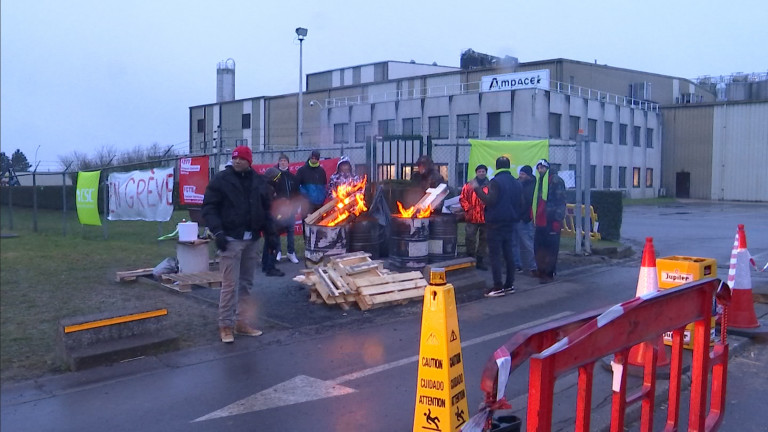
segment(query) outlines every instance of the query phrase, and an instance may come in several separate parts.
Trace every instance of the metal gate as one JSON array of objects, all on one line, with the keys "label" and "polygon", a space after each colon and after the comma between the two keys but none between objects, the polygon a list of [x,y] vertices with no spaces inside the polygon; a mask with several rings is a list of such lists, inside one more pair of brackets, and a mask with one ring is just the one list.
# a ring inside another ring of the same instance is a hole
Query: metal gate
[{"label": "metal gate", "polygon": [[409,179],[418,158],[424,154],[431,155],[431,141],[428,136],[425,144],[425,137],[418,135],[391,135],[380,137],[373,137],[366,145],[366,158],[369,175],[369,182],[375,183],[385,180],[400,180]]}]

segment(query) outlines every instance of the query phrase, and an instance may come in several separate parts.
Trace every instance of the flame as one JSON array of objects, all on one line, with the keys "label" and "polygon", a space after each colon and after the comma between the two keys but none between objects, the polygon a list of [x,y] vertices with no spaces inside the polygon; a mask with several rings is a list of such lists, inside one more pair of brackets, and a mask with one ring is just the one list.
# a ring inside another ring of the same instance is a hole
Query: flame
[{"label": "flame", "polygon": [[[345,220],[353,214],[357,216],[368,209],[365,203],[364,192],[367,181],[367,175],[361,181],[354,183],[348,183],[340,184],[336,189],[331,191],[334,198],[338,200],[335,210],[338,213],[334,219],[327,223],[327,226],[334,226]],[[354,202],[354,206],[352,206],[351,211],[347,209],[348,205]]]},{"label": "flame", "polygon": [[429,218],[432,212],[431,206],[421,209],[417,212],[416,206],[412,206],[407,209],[405,209],[400,201],[397,201],[398,209],[399,213],[399,217],[406,218],[410,218],[415,216],[417,218]]}]

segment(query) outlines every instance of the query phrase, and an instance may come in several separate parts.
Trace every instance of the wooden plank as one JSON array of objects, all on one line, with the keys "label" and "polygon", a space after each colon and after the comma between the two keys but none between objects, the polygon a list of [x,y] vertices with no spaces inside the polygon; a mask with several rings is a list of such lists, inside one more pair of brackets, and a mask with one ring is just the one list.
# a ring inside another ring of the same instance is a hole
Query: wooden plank
[{"label": "wooden plank", "polygon": [[130,271],[116,272],[116,282],[132,281],[136,280],[136,277],[153,275],[154,268],[147,268],[143,269],[139,269]]},{"label": "wooden plank", "polygon": [[331,262],[338,262],[347,260],[351,259],[360,258],[370,257],[371,253],[366,252],[362,251],[353,252],[344,254],[337,255],[330,258]]},{"label": "wooden plank", "polygon": [[332,303],[337,303],[336,297],[340,296],[341,294],[333,283],[328,276],[327,271],[325,267],[316,267],[315,272],[319,279],[320,283],[315,284],[319,289],[321,285],[329,294],[329,299],[323,296],[326,301],[332,298]]},{"label": "wooden plank", "polygon": [[356,300],[359,308],[364,311],[372,308],[372,304],[370,301],[370,297],[358,294],[356,297]]},{"label": "wooden plank", "polygon": [[372,308],[382,307],[394,303],[405,302],[419,298],[423,299],[424,291],[421,287],[416,289],[408,290],[372,296],[370,298]]},{"label": "wooden plank", "polygon": [[343,268],[344,273],[348,275],[353,275],[367,271],[372,270],[376,270],[377,272],[383,269],[383,263],[378,260],[374,261],[370,261],[351,265],[347,266],[339,264],[339,266]]},{"label": "wooden plank", "polygon": [[331,267],[326,267],[325,269],[330,279],[339,290],[341,293],[348,294],[353,294],[353,291],[337,272]]},{"label": "wooden plank", "polygon": [[328,290],[324,283],[320,279],[318,276],[313,274],[311,278],[313,284],[313,288],[319,293],[321,297],[326,303],[330,304],[334,304],[336,300],[332,300],[333,296]]},{"label": "wooden plank", "polygon": [[413,280],[388,284],[363,287],[358,287],[358,293],[365,295],[373,295],[417,288],[422,289],[427,286],[427,282],[422,279],[418,280]]},{"label": "wooden plank", "polygon": [[410,271],[412,272],[399,273],[370,277],[355,277],[354,282],[357,287],[385,284],[410,280],[415,279],[423,279],[423,274],[418,271]]},{"label": "wooden plank", "polygon": [[338,201],[335,197],[319,209],[309,215],[305,219],[305,223],[313,225],[323,216],[323,214],[334,208],[338,203]]}]

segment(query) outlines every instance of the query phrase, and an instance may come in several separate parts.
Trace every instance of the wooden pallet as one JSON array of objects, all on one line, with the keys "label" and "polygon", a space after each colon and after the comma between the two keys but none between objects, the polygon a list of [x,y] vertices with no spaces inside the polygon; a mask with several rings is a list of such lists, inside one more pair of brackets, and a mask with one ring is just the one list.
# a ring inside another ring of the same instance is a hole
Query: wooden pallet
[{"label": "wooden pallet", "polygon": [[222,280],[222,276],[220,272],[212,272],[208,272],[167,274],[162,275],[162,285],[180,292],[187,292],[191,291],[193,285],[197,285],[212,288],[221,288]]},{"label": "wooden pallet", "polygon": [[116,282],[122,282],[135,281],[138,277],[147,276],[152,276],[154,268],[146,268],[144,269],[139,269],[130,271],[116,272]]},{"label": "wooden pallet", "polygon": [[352,304],[356,304],[363,310],[395,304],[400,304],[418,298],[422,298],[427,283],[420,272],[394,273],[383,268],[382,262],[370,259],[370,254],[363,252],[356,252],[332,257],[328,264],[304,270],[302,275],[296,276],[295,280],[308,286],[310,290],[310,302],[338,305],[346,311]]}]

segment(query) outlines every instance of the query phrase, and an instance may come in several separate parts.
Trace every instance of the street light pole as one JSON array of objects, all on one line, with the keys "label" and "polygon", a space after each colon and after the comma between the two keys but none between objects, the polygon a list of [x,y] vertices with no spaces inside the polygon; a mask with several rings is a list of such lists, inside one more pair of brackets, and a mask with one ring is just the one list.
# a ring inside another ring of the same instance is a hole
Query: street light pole
[{"label": "street light pole", "polygon": [[303,148],[303,76],[303,41],[309,31],[305,28],[299,27],[295,29],[300,45],[300,57],[299,80],[298,107],[298,148]]}]

